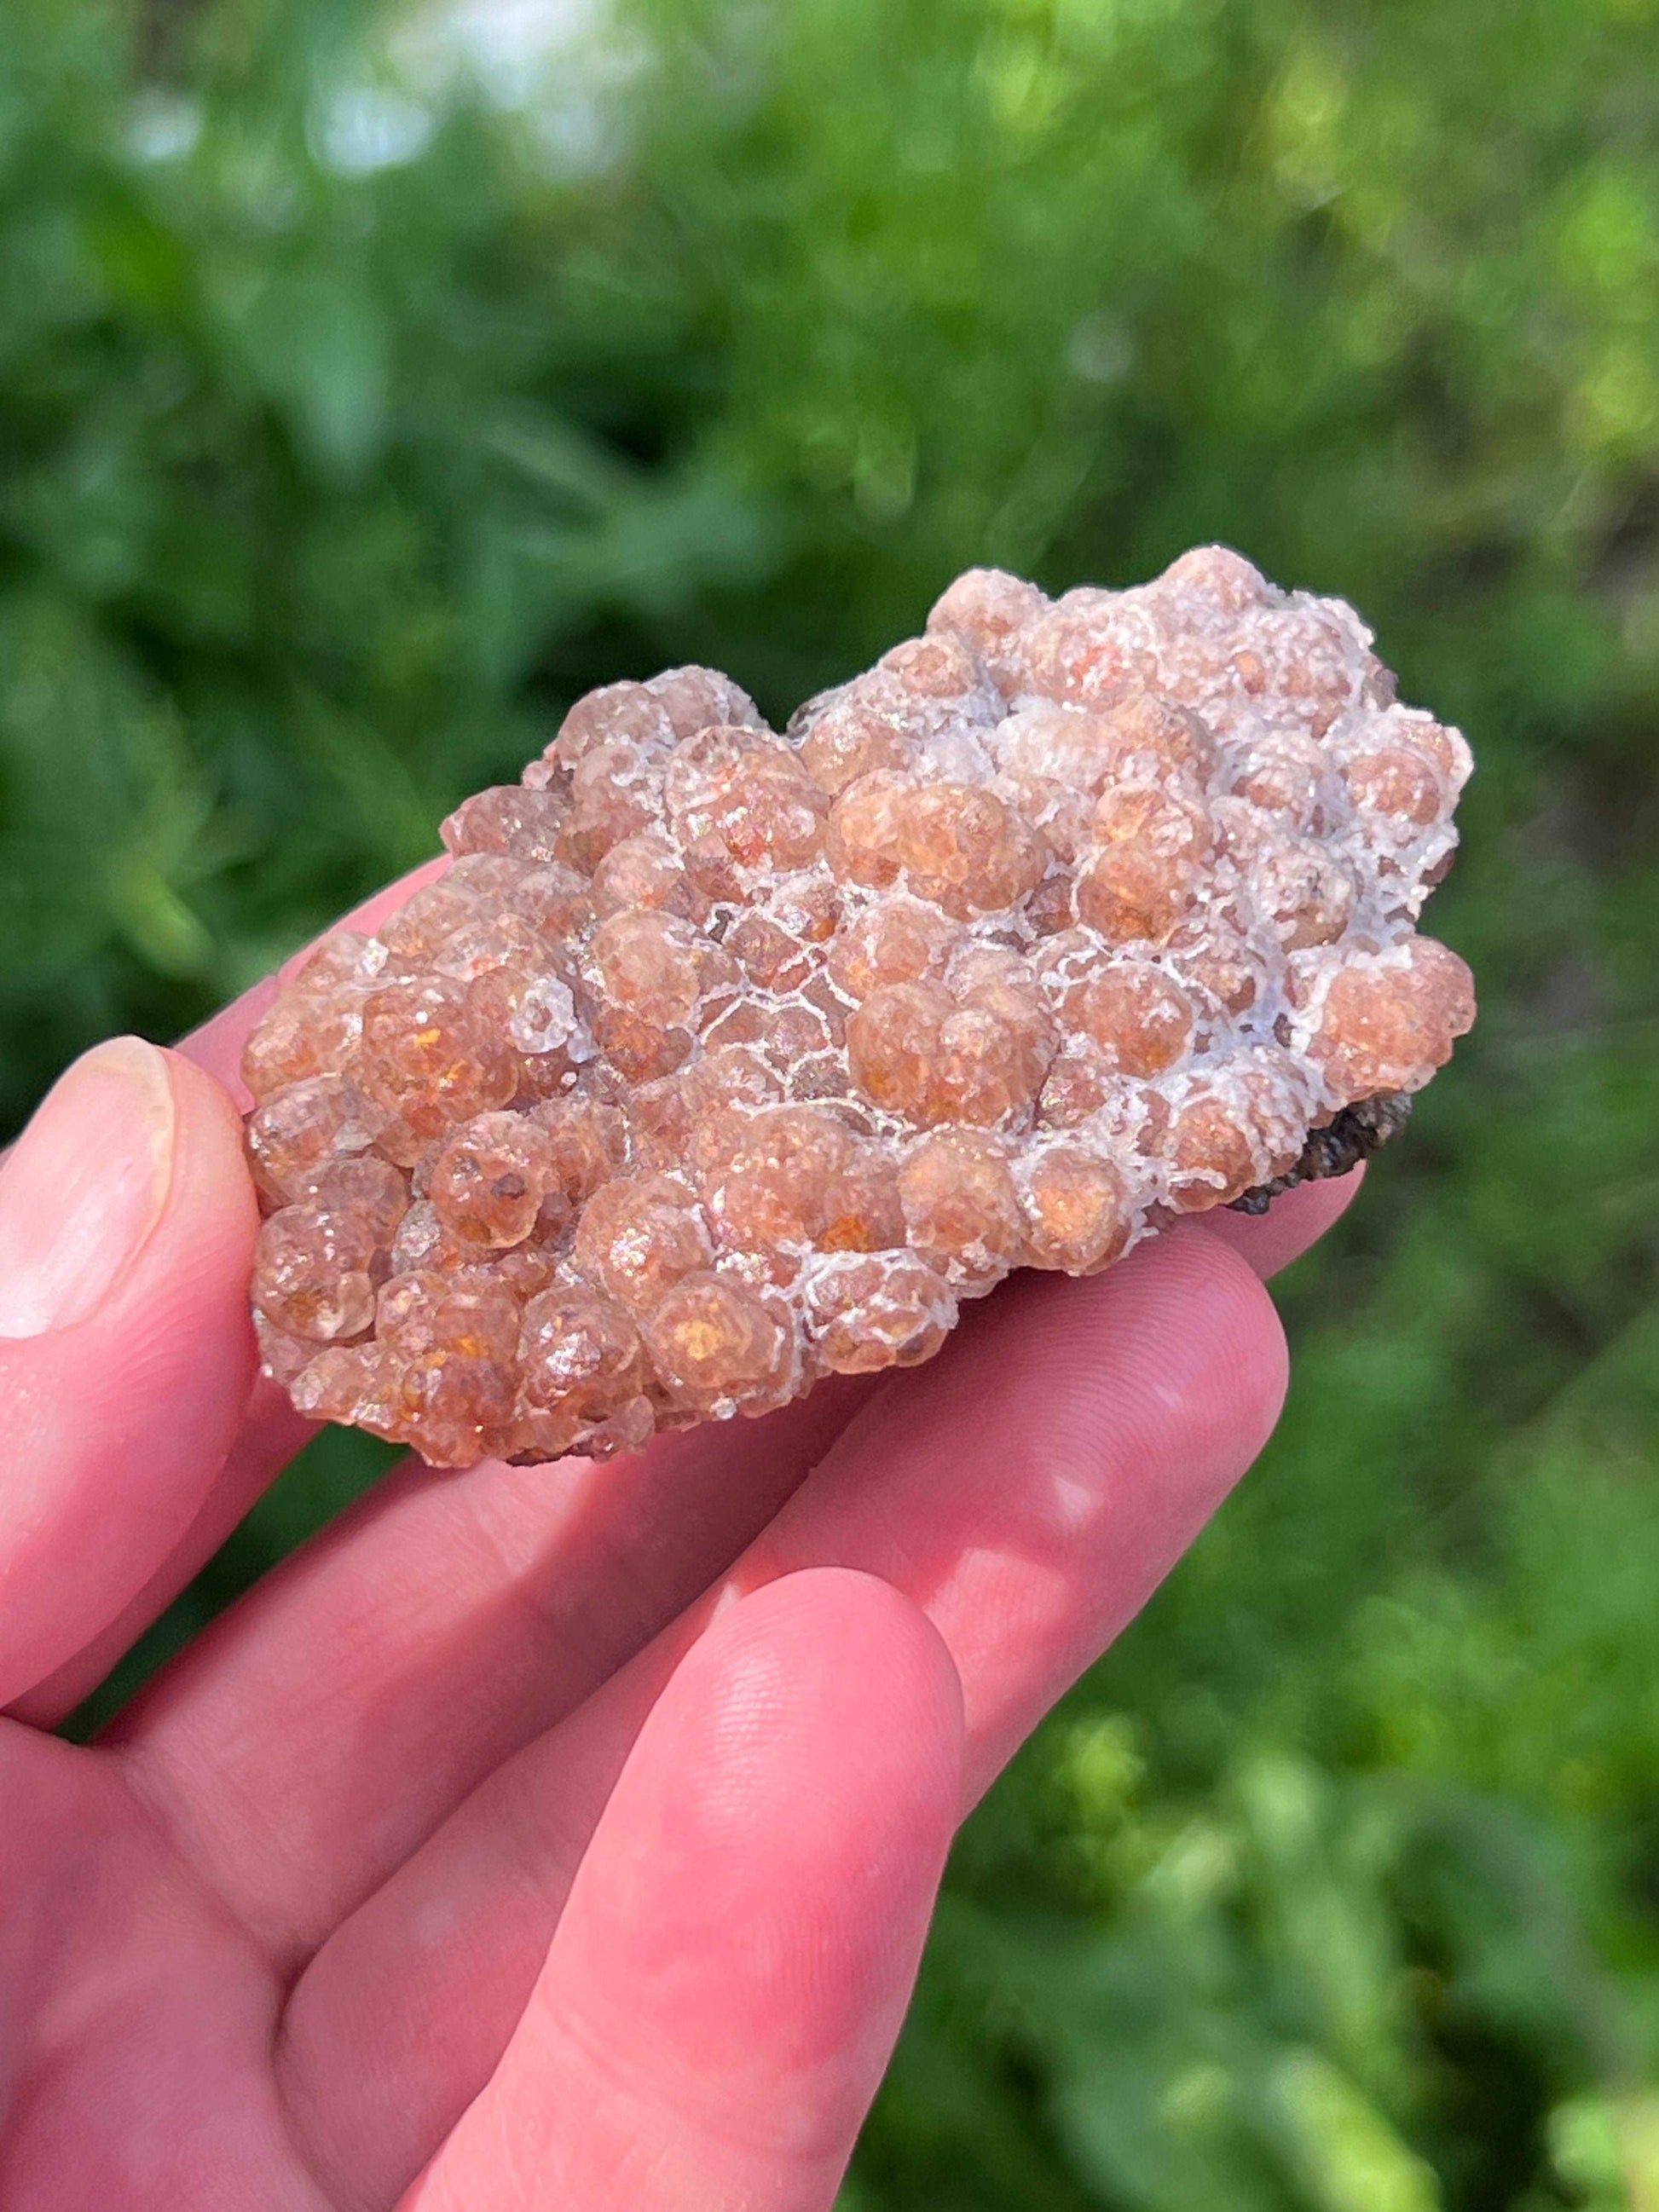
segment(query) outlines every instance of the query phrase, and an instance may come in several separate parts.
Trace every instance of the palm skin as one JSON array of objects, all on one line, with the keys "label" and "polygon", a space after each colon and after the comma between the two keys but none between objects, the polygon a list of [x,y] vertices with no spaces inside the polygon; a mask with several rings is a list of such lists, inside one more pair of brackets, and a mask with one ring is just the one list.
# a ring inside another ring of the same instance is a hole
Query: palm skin
[{"label": "palm skin", "polygon": [[1018,1278],[969,1316],[939,1358],[915,1373],[834,1384],[769,1419],[694,1431],[613,1466],[398,1472],[233,1608],[86,1749],[48,1733],[218,1543],[309,1432],[255,1371],[245,1293],[255,1221],[233,1102],[236,1054],[264,994],[256,992],[174,1054],[122,1042],[81,1062],[50,1097],[1,1176],[0,1332],[0,2202],[11,2212],[319,2212],[404,2205],[425,2212],[805,2212],[829,2205],[898,2029],[952,1831],[1025,1734],[1143,1602],[1266,1439],[1283,1395],[1284,1344],[1260,1279],[1307,1244],[1344,1205],[1355,1181],[1292,1191],[1264,1219],[1182,1227],[1093,1282]]}]

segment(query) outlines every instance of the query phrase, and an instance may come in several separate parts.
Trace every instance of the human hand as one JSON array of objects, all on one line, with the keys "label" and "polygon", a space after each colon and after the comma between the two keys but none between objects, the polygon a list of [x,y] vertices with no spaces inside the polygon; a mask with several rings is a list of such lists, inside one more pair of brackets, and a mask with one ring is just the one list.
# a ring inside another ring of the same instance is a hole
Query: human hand
[{"label": "human hand", "polygon": [[670,1436],[634,1462],[393,1474],[199,1638],[88,1749],[46,1734],[187,1580],[310,1432],[256,1370],[246,1294],[256,1215],[227,1085],[267,986],[172,1054],[124,1040],[88,1054],[50,1095],[0,1181],[0,2204],[18,2212],[301,2212],[403,2205],[428,2212],[804,2212],[829,2204],[899,2027],[952,1829],[1047,1708],[1134,1613],[1267,1438],[1283,1394],[1284,1342],[1261,1282],[1342,1210],[1356,1179],[1291,1191],[1263,1218],[1184,1225],[1093,1281],[1021,1276],[969,1314],[937,1361],[913,1373],[835,1382],[771,1418]]}]

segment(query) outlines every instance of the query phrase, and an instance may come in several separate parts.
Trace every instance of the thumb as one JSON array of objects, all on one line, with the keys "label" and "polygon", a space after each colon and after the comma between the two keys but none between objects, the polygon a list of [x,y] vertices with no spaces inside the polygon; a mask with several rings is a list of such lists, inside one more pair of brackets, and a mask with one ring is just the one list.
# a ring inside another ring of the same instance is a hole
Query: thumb
[{"label": "thumb", "polygon": [[256,1364],[246,1294],[258,1216],[234,1107],[218,1083],[183,1057],[126,1036],[96,1047],[59,1079],[0,1170],[0,1707],[9,1703],[85,1644],[142,1586],[191,1519],[236,1436]]}]

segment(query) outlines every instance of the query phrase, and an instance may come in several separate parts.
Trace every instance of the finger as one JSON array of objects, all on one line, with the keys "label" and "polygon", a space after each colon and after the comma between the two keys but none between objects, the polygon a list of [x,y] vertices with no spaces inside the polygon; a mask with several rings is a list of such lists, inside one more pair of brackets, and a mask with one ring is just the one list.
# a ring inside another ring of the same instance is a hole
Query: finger
[{"label": "finger", "polygon": [[1279,1418],[1289,1376],[1285,1336],[1273,1305],[1254,1273],[1201,1228],[1186,1227],[1158,1240],[1107,1275],[1075,1286],[1054,1277],[1028,1277],[1005,1310],[992,1356],[967,1358],[959,1373],[864,1410],[731,1579],[733,1586],[830,1559],[863,1567],[910,1593],[943,1634],[963,1677],[969,1724],[968,1788],[976,1798],[1050,1704],[1133,1618],[1261,1449]]},{"label": "finger", "polygon": [[12,1703],[13,1716],[38,1728],[53,1728],[82,1702],[217,1551],[269,1486],[274,1477],[316,1432],[316,1427],[295,1413],[280,1387],[261,1376],[253,1384],[240,1427],[198,1508],[166,1556],[108,1624],[66,1661]]},{"label": "finger", "polygon": [[840,1379],[764,1423],[737,1423],[667,1437],[639,1459],[516,1468],[490,1462],[459,1477],[413,1466],[394,1473],[201,1636],[106,1733],[194,1837],[199,1863],[280,1962],[295,1963],[385,1878],[495,1765],[568,1712],[734,1560],[832,1442],[869,1387]]},{"label": "finger", "polygon": [[[820,1564],[876,1572],[921,1605],[945,1636],[964,1685],[969,1786],[976,1795],[1038,1716],[1137,1611],[1269,1433],[1285,1385],[1283,1339],[1267,1294],[1239,1259],[1203,1232],[1181,1231],[1090,1283],[1026,1276],[969,1317],[939,1361],[878,1391],[729,1577],[569,1719],[494,1773],[412,1859],[325,1944],[295,1989],[278,2055],[291,2102],[324,2172],[353,2179],[346,2201],[385,2201],[410,2178],[490,2072],[523,2006],[580,1854],[633,1736],[671,1670],[724,1596]],[[356,2167],[372,2121],[371,2164]]]},{"label": "finger", "polygon": [[492,2081],[405,2201],[409,2212],[684,2212],[686,2206],[768,2207],[768,2212],[825,2212],[900,2028],[959,1802],[961,1716],[955,1673],[939,1640],[914,1607],[878,1580],[832,1571],[787,1577],[728,1613],[690,1650],[640,1732],[584,1863],[524,2018]]},{"label": "finger", "polygon": [[222,1087],[184,1057],[122,1037],[89,1052],[53,1087],[0,1172],[0,1427],[9,1454],[0,1494],[0,1706],[29,1690],[105,1628],[132,1599],[187,1528],[230,1449],[250,1394],[255,1352],[245,1294],[257,1218],[235,1114]]}]

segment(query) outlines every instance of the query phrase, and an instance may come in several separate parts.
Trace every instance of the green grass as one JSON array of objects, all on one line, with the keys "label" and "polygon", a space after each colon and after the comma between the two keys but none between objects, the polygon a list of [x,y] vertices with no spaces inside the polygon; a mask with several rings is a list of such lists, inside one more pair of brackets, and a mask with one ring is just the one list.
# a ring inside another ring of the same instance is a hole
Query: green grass
[{"label": "green grass", "polygon": [[[452,82],[407,160],[341,172],[342,88],[410,93],[367,7],[208,0],[193,11],[10,0],[0,40],[0,1116],[14,1124],[74,1051],[119,1025],[174,1035],[387,873],[423,854],[448,804],[538,748],[580,688],[689,656],[720,662],[778,711],[906,631],[957,568],[989,558],[1059,583],[1130,580],[1206,537],[1364,608],[1409,696],[1462,721],[1480,758],[1460,865],[1434,915],[1480,975],[1483,1021],[1339,1235],[1285,1285],[1297,1374],[1284,1428],[1249,1483],[1139,1623],[1026,1751],[962,1838],[912,2020],[846,2191],[858,2212],[1533,2212],[1659,2203],[1659,17],[1644,0],[803,0],[766,12],[709,0],[629,0],[603,67],[562,65],[565,160],[537,120]],[[136,1663],[144,1664],[306,1533],[381,1463],[361,1440],[331,1436],[288,1474]]]}]

